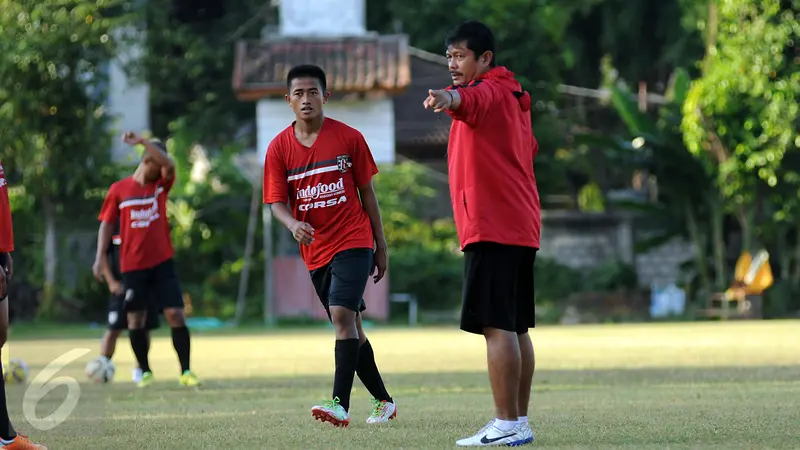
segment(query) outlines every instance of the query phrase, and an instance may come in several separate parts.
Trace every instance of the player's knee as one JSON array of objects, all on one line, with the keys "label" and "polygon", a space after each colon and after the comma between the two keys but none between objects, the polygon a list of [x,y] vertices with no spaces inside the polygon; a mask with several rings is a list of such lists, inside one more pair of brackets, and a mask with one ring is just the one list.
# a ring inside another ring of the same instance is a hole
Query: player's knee
[{"label": "player's knee", "polygon": [[127,317],[128,328],[132,330],[145,328],[146,317],[145,313],[137,311],[138,312],[128,312]]},{"label": "player's knee", "polygon": [[116,341],[119,337],[121,333],[121,330],[117,329],[108,329],[106,333],[106,340],[112,341]]},{"label": "player's knee", "polygon": [[331,320],[334,327],[337,339],[351,339],[359,337],[359,332],[356,323],[356,316],[355,312],[347,308],[338,306],[331,306]]},{"label": "player's knee", "polygon": [[184,311],[179,308],[170,308],[163,311],[165,318],[171,328],[179,328],[185,326],[185,318]]}]

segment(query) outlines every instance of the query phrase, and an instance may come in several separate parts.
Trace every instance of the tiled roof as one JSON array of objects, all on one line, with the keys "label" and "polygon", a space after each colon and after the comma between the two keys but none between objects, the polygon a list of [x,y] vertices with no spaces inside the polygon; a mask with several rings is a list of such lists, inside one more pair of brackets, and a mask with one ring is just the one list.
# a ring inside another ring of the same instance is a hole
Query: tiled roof
[{"label": "tiled roof", "polygon": [[440,146],[447,144],[452,120],[449,115],[442,113],[436,113],[423,109],[422,103],[427,96],[429,89],[440,89],[452,84],[445,57],[426,52],[410,46],[409,51],[411,58],[411,83],[405,91],[395,97],[394,104],[396,127],[395,131],[397,147]]},{"label": "tiled roof", "polygon": [[301,38],[273,37],[263,41],[241,41],[237,43],[236,49],[233,85],[238,97],[243,100],[254,100],[271,95],[283,95],[286,89],[285,78],[291,67],[301,64],[316,64],[326,71],[329,90],[341,93],[375,91],[401,91],[409,85],[411,76],[408,37],[404,35],[370,35],[361,37],[333,38]]}]

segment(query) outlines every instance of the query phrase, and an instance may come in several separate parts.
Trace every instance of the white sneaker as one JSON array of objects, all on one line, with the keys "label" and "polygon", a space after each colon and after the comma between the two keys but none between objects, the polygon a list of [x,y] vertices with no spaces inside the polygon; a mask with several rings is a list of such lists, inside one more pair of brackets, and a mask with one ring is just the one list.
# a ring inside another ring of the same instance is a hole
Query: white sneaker
[{"label": "white sneaker", "polygon": [[133,369],[132,374],[132,381],[135,383],[141,382],[143,374],[142,369],[137,367]]},{"label": "white sneaker", "polygon": [[522,426],[518,424],[511,431],[502,431],[493,424],[486,427],[471,437],[462,439],[457,441],[456,445],[460,447],[481,446],[512,446],[523,445],[517,443],[524,440]]},{"label": "white sneaker", "polygon": [[380,401],[376,399],[371,399],[373,409],[371,415],[367,418],[366,423],[371,424],[382,423],[386,423],[393,419],[395,419],[397,414],[397,409],[396,404],[386,401]]},{"label": "white sneaker", "polygon": [[520,446],[528,444],[534,441],[534,435],[529,423],[525,422],[526,423],[521,423],[517,426],[521,429],[520,436],[520,440],[509,444],[509,446]]},{"label": "white sneaker", "polygon": [[347,427],[350,421],[348,413],[339,403],[339,398],[337,397],[332,400],[326,400],[320,405],[312,407],[311,411],[313,417],[317,420],[330,423],[337,427]]}]

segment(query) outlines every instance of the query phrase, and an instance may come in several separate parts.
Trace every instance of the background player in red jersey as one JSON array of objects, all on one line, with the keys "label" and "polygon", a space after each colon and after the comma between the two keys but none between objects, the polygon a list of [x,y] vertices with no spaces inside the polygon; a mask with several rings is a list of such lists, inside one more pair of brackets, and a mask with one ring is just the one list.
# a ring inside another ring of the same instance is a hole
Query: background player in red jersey
[{"label": "background player in red jersey", "polygon": [[387,422],[396,416],[396,406],[386,390],[375,362],[373,350],[362,328],[361,313],[367,308],[362,296],[370,274],[376,284],[387,270],[387,250],[378,203],[372,183],[377,168],[362,133],[338,121],[324,117],[322,109],[329,96],[324,70],[316,66],[304,65],[292,68],[287,77],[288,92],[286,99],[296,115],[296,121],[273,139],[268,148],[265,163],[263,201],[270,205],[274,216],[289,230],[300,244],[301,254],[308,268],[317,293],[335,329],[335,373],[332,399],[312,408],[312,414],[318,419],[341,427],[349,424],[350,393],[356,372],[373,398],[373,411],[366,423]]},{"label": "background player in red jersey", "polygon": [[120,260],[130,340],[135,355],[143,374],[138,386],[143,387],[152,383],[154,378],[148,362],[149,342],[146,326],[146,312],[152,301],[162,309],[166,320],[171,328],[173,344],[179,359],[181,369],[180,384],[194,386],[199,384],[197,377],[190,369],[190,334],[185,322],[183,298],[173,260],[174,252],[171,241],[166,209],[167,196],[175,182],[175,165],[159,141],[149,141],[129,131],[123,135],[123,141],[130,145],[143,145],[145,149],[142,160],[133,176],[121,180],[113,184],[109,190],[99,216],[101,223],[98,234],[98,249],[93,269],[95,277],[102,282],[102,272],[108,268],[107,249],[113,233],[115,223],[119,220],[121,237]]},{"label": "background player in red jersey", "polygon": [[[0,350],[7,341],[9,324],[8,283],[13,275],[13,262],[11,254],[14,250],[14,241],[11,212],[9,203],[7,183],[2,165],[0,162]],[[11,450],[47,450],[45,446],[32,443],[27,437],[17,434],[10,421],[7,405],[5,390],[5,381],[0,391],[0,448]]]},{"label": "background player in red jersey", "polygon": [[[128,329],[128,322],[125,307],[125,293],[120,266],[120,248],[122,240],[119,231],[119,221],[117,221],[114,232],[108,246],[107,257],[109,262],[102,274],[111,294],[108,307],[108,327],[101,341],[101,355],[110,361],[115,353],[116,343],[122,331]],[[149,302],[146,318],[146,326],[149,350],[149,331],[159,328],[159,309],[155,302]],[[141,382],[144,373],[137,363],[132,376],[134,382]]]},{"label": "background player in red jersey", "polygon": [[535,360],[529,329],[535,326],[534,279],[533,269],[540,238],[540,204],[534,171],[534,161],[538,148],[531,126],[531,99],[508,69],[496,64],[493,34],[487,26],[471,20],[455,28],[446,39],[447,55],[453,86],[447,89],[430,91],[423,105],[437,112],[445,111],[453,118],[448,147],[448,167],[450,190],[458,236],[465,256],[465,269],[461,329],[485,337],[489,364],[489,376],[495,401],[496,418],[474,435],[457,441],[457,446],[522,445],[534,440],[527,416]]}]

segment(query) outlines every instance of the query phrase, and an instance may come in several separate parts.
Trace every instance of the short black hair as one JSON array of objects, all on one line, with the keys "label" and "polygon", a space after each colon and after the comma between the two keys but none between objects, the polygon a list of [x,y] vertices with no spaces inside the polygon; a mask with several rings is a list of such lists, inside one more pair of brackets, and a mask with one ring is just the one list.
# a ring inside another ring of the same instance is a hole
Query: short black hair
[{"label": "short black hair", "polygon": [[[168,152],[165,145],[163,141],[158,138],[150,138],[152,139],[148,139],[148,142],[160,150],[165,154],[168,154]],[[143,159],[148,155],[147,151],[143,151],[141,155],[141,159]]]},{"label": "short black hair", "polygon": [[157,138],[151,138],[149,141],[151,144],[158,148],[165,153],[168,153],[166,147],[164,143],[161,139]]},{"label": "short black hair", "polygon": [[301,78],[316,78],[319,82],[323,92],[326,92],[327,87],[326,76],[324,70],[318,66],[307,64],[305,65],[299,65],[292,68],[287,75],[287,89],[291,90],[291,84],[294,79]]},{"label": "short black hair", "polygon": [[496,66],[495,55],[495,41],[494,36],[490,28],[482,22],[476,21],[468,21],[459,25],[448,34],[445,40],[445,47],[464,42],[467,48],[473,52],[476,59],[485,52],[491,51],[493,54],[490,64],[491,68]]}]

